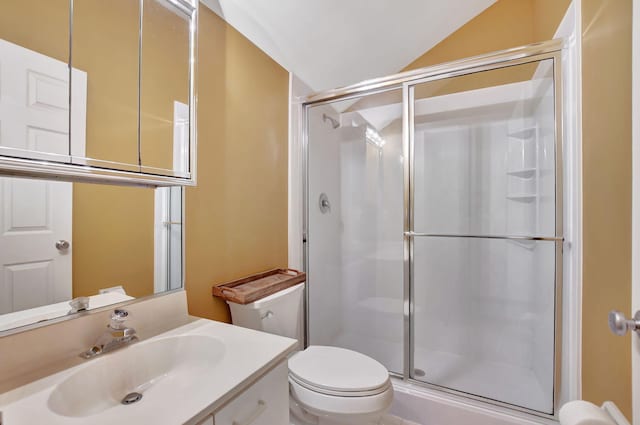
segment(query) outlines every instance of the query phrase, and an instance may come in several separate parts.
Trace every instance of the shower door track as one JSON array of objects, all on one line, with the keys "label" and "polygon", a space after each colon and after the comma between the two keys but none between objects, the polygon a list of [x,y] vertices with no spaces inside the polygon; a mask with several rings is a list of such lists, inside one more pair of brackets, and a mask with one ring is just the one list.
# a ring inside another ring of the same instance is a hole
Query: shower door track
[{"label": "shower door track", "polygon": [[[308,115],[309,107],[394,90],[402,89],[402,150],[405,161],[403,181],[403,223],[403,271],[403,348],[403,373],[390,372],[391,376],[421,387],[430,389],[547,419],[556,419],[559,406],[560,370],[562,360],[561,345],[562,325],[563,229],[563,185],[562,181],[563,137],[561,53],[565,40],[558,39],[451,62],[362,82],[351,86],[314,94],[300,100],[303,105],[303,118],[301,127],[303,187],[303,254],[304,268],[307,273],[308,285],[312,278],[309,268],[309,176]],[[515,235],[442,234],[414,232],[413,223],[414,169],[413,146],[413,104],[410,88],[417,84],[485,71],[546,60],[553,60],[555,127],[555,236]],[[413,242],[415,237],[495,239],[522,241],[552,241],[555,245],[555,316],[553,413],[547,413],[429,383],[412,378],[413,354],[413,322],[411,318],[414,310],[413,299]],[[309,346],[309,291],[305,290],[305,321],[304,330],[305,346]]]}]

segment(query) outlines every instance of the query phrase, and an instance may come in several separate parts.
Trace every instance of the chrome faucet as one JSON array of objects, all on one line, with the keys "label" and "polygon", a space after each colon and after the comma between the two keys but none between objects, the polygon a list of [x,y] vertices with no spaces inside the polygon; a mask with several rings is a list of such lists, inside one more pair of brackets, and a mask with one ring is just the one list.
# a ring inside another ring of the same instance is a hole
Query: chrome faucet
[{"label": "chrome faucet", "polygon": [[79,355],[86,359],[92,358],[101,354],[113,351],[134,342],[138,339],[135,329],[124,326],[129,314],[126,310],[120,309],[116,309],[111,315],[111,322],[107,327],[107,331],[100,336],[95,345],[88,350]]}]

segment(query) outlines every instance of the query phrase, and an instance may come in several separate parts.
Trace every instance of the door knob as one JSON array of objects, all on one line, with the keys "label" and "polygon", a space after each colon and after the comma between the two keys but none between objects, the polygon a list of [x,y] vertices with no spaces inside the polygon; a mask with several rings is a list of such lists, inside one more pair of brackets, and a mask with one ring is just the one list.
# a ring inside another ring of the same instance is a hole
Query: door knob
[{"label": "door knob", "polygon": [[627,319],[623,313],[616,310],[612,310],[609,314],[608,324],[610,328],[613,333],[619,336],[623,336],[629,331],[636,331],[640,336],[640,310],[636,312],[632,319]]},{"label": "door knob", "polygon": [[56,249],[57,249],[60,251],[66,250],[70,247],[70,243],[68,241],[64,240],[58,240],[55,244]]}]

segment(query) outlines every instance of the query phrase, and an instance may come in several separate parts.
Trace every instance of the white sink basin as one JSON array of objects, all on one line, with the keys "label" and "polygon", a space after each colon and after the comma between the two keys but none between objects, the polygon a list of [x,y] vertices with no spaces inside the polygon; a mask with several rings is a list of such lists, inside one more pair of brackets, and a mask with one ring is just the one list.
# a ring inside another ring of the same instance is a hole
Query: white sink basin
[{"label": "white sink basin", "polygon": [[100,359],[96,359],[55,386],[48,399],[48,407],[58,415],[79,418],[97,414],[113,408],[128,408],[120,403],[126,395],[136,392],[142,394],[142,399],[134,404],[162,408],[167,391],[177,394],[190,388],[197,388],[199,381],[208,376],[224,357],[225,345],[215,337],[199,335],[183,335],[157,339],[142,343],[138,343],[117,352],[111,353]]},{"label": "white sink basin", "polygon": [[[294,340],[204,319],[199,319],[162,334],[90,360],[81,360],[77,355],[73,358],[80,364],[0,395],[0,409],[5,424],[86,425],[141,424],[168,425],[184,424],[191,425],[200,423],[207,414],[218,409],[240,392],[252,381],[286,358],[296,345]],[[121,400],[131,392],[141,393],[142,399],[132,404],[122,405]]]}]

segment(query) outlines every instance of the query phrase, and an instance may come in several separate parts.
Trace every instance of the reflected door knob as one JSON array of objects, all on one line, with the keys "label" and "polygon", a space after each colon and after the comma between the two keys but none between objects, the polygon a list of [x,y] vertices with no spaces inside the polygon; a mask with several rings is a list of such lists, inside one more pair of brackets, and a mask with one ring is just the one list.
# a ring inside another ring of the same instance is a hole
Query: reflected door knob
[{"label": "reflected door knob", "polygon": [[68,241],[64,240],[58,240],[55,244],[56,249],[57,249],[60,251],[66,250],[70,247],[70,243]]},{"label": "reflected door knob", "polygon": [[636,312],[632,319],[627,319],[623,313],[616,310],[612,310],[609,314],[608,324],[610,328],[613,333],[619,336],[623,336],[629,331],[634,331],[640,334],[640,310]]}]

